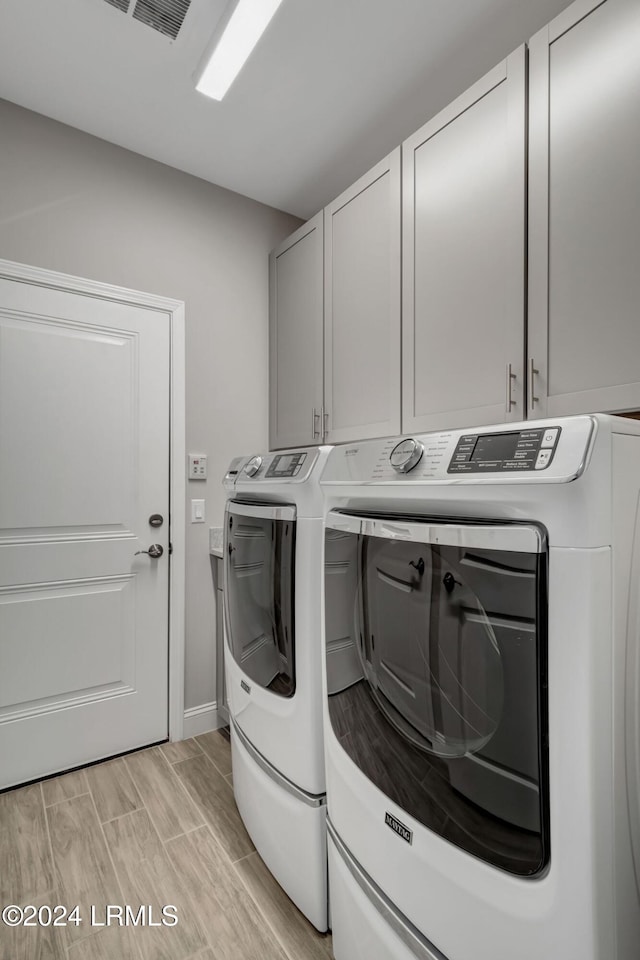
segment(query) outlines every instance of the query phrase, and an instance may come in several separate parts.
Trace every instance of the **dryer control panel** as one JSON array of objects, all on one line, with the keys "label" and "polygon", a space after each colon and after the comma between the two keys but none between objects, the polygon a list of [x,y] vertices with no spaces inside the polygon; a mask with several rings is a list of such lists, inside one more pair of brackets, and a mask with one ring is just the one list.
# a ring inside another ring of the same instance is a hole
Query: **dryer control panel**
[{"label": "dryer control panel", "polygon": [[339,445],[331,450],[320,480],[321,484],[386,484],[412,486],[425,483],[454,485],[496,483],[567,482],[580,476],[587,463],[593,436],[597,427],[596,418],[588,414],[545,421],[533,421],[477,427],[471,429],[443,431],[406,438],[396,437]]},{"label": "dryer control panel", "polygon": [[469,433],[459,437],[452,457],[447,468],[448,474],[463,474],[529,471],[546,469],[552,461],[562,429],[560,426],[553,425],[548,427],[490,433]]}]

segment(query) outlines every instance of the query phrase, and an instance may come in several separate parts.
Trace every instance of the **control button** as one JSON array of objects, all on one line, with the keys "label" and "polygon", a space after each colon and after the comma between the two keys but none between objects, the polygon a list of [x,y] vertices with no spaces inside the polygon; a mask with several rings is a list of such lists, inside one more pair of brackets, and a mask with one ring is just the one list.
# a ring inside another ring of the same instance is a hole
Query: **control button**
[{"label": "control button", "polygon": [[245,475],[251,478],[255,476],[259,471],[262,465],[262,456],[253,456],[247,463],[244,468]]},{"label": "control button", "polygon": [[545,431],[542,441],[541,446],[544,447],[553,447],[556,441],[558,434],[558,428],[553,428]]},{"label": "control button", "polygon": [[548,450],[540,450],[537,457],[535,467],[536,470],[543,469],[547,466],[551,459],[552,451],[547,449]]},{"label": "control button", "polygon": [[530,470],[534,468],[534,460],[507,460],[502,462],[501,470],[504,471]]},{"label": "control button", "polygon": [[401,441],[395,446],[391,452],[389,459],[392,466],[398,473],[407,473],[417,465],[422,457],[424,449],[423,444],[413,438]]}]

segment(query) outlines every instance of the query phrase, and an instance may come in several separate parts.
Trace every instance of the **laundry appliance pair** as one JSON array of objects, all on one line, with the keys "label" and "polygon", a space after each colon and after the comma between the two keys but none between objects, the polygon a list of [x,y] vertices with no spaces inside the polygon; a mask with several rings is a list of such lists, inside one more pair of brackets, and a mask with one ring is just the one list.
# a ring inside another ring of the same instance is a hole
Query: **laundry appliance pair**
[{"label": "laundry appliance pair", "polygon": [[[250,605],[229,595],[229,673],[234,771],[238,805],[259,852],[295,902],[323,930],[300,895],[312,860],[285,805],[280,806],[264,761],[281,750],[280,790],[294,800],[295,762],[322,744],[319,725],[313,738],[300,722],[269,726],[264,707],[249,729],[255,682],[243,666],[254,657],[262,672],[255,694],[280,704],[278,718],[304,688],[309,712],[322,713],[327,797],[317,821],[326,825],[333,946],[336,960],[557,960],[637,960],[640,928],[640,425],[631,420],[595,415],[433,433],[413,438],[367,441],[309,452],[317,466],[323,503],[303,562],[289,582],[280,575],[270,614],[282,637],[276,654],[260,654],[260,622],[247,632],[246,650],[233,652],[234,623],[248,617]],[[225,521],[237,524],[235,541],[228,526],[227,582],[258,576],[246,542],[271,541],[272,569],[285,567],[304,540],[288,528],[293,514],[279,514],[281,527],[250,533],[236,507],[255,507],[255,490],[243,494],[239,479]],[[307,609],[321,610],[323,671],[316,664],[295,692],[284,686],[291,671],[290,630],[306,624],[297,595],[311,586]],[[275,455],[260,469],[303,475],[302,452]],[[315,877],[322,876],[323,833],[317,832]],[[273,485],[270,503],[275,510],[288,505]],[[320,797],[316,781],[306,800]]]}]

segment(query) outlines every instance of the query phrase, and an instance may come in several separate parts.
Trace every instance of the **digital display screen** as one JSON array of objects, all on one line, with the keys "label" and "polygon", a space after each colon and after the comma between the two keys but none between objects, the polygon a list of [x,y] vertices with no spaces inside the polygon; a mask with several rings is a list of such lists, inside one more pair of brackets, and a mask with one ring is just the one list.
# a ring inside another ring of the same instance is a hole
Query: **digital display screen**
[{"label": "digital display screen", "polygon": [[297,452],[295,453],[278,455],[274,457],[266,473],[266,478],[276,478],[280,479],[287,478],[294,478],[298,473],[307,456],[305,452]]},{"label": "digital display screen", "polygon": [[286,455],[277,457],[273,467],[274,473],[284,473],[289,471],[297,462],[297,457],[293,455]]},{"label": "digital display screen", "polygon": [[545,428],[533,428],[517,431],[488,434],[467,434],[459,437],[451,460],[447,468],[448,473],[460,474],[498,472],[515,472],[544,470],[552,460],[561,431],[560,427],[552,426]]},{"label": "digital display screen", "polygon": [[509,460],[513,459],[520,436],[519,432],[505,434],[483,435],[479,436],[471,457],[471,462],[486,461],[496,461]]}]

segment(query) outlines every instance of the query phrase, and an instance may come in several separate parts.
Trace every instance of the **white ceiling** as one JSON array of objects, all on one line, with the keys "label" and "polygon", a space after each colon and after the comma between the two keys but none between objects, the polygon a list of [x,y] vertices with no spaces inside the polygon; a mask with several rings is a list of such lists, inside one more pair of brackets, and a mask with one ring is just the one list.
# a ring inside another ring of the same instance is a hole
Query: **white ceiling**
[{"label": "white ceiling", "polygon": [[102,0],[2,0],[0,7],[0,95],[6,99],[134,151],[306,219],[312,215],[475,80],[569,4],[566,0],[284,0],[262,39],[225,98],[217,103],[196,92],[193,77],[226,5],[226,0],[193,0],[177,39],[173,41]]}]

